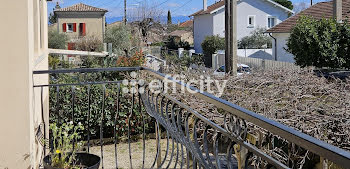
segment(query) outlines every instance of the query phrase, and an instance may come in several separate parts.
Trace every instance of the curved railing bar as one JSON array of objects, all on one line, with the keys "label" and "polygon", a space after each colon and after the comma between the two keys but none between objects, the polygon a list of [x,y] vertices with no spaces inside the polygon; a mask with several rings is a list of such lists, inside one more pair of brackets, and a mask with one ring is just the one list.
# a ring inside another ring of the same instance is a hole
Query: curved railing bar
[{"label": "curved railing bar", "polygon": [[117,159],[118,155],[117,153],[118,151],[117,147],[118,141],[117,143],[118,139],[116,131],[116,127],[119,114],[120,102],[120,89],[121,91],[120,82],[117,86],[117,99],[116,101],[117,111],[115,115],[114,124],[114,140],[115,156],[115,165],[117,169],[118,167],[118,157]]},{"label": "curved railing bar", "polygon": [[277,135],[278,135],[291,142],[293,142],[306,149],[325,158],[342,166],[346,168],[346,167],[350,166],[350,152],[347,151],[317,139],[311,136],[298,131],[292,128],[286,126],[282,124],[258,114],[243,108],[223,99],[214,96],[206,92],[201,91],[193,86],[190,86],[179,81],[177,81],[171,77],[167,77],[163,74],[152,70],[148,68],[142,68],[147,71],[152,75],[159,79],[165,79],[176,83],[177,86],[182,87],[180,86],[190,89],[196,92],[193,95],[227,111],[239,117],[255,124]]},{"label": "curved railing bar", "polygon": [[[177,81],[170,77],[168,77],[167,80],[175,82],[177,86],[184,87],[196,92],[193,95],[200,99],[204,100],[238,117],[253,123],[258,126],[262,127],[270,132],[275,134],[308,150],[342,166],[346,168],[346,167],[350,166],[350,152],[344,150],[340,148],[333,146],[315,138],[310,136],[272,120],[253,112],[240,107],[220,98],[218,98],[210,94],[201,91],[191,86],[186,85],[181,82]],[[33,71],[33,74],[49,74],[72,73],[92,73],[112,71],[117,71],[121,72],[126,71],[133,71],[144,70],[148,72],[152,75],[159,79],[165,79],[166,75],[159,73],[147,68],[137,67],[126,67],[124,68],[109,68],[87,69],[76,69],[54,70],[37,71]],[[271,162],[267,155],[261,154],[262,152],[255,147],[238,138],[234,138],[234,136],[230,135],[230,138],[242,146],[246,147],[248,150],[261,157],[269,162]],[[52,86],[54,85],[34,85],[34,87],[39,87]],[[220,128],[224,132],[227,130]],[[282,163],[272,163],[274,165]],[[81,85],[80,83],[75,85]],[[209,125],[215,125],[215,123]]]}]

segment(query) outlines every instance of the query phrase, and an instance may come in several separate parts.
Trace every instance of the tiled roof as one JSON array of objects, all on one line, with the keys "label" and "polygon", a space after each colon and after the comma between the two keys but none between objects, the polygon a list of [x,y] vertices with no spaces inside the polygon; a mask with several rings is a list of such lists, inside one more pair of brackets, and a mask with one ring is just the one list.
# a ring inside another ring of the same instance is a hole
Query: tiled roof
[{"label": "tiled roof", "polygon": [[225,1],[220,1],[218,2],[217,2],[212,5],[208,6],[207,10],[204,11],[203,9],[189,16],[193,16],[200,15],[209,14],[213,11],[225,5]]},{"label": "tiled roof", "polygon": [[[209,14],[214,11],[224,6],[225,5],[225,1],[223,0],[219,0],[221,1],[217,2],[210,6],[208,6],[207,10],[204,11],[203,9],[189,16],[195,16],[200,15]],[[288,12],[293,14],[294,12],[291,10],[283,6],[272,0],[263,0],[272,4],[276,7],[282,8],[283,9]],[[239,1],[241,0],[237,0]]]},{"label": "tiled roof", "polygon": [[189,20],[187,21],[186,21],[182,23],[180,23],[179,27],[193,27],[193,20]]},{"label": "tiled roof", "polygon": [[[328,18],[332,18],[333,16],[333,3],[334,2],[331,1],[327,2],[320,2],[308,8],[296,15],[291,17],[272,28],[266,31],[268,33],[289,33],[291,30],[296,24],[298,20],[301,16],[310,16],[316,19]],[[350,0],[343,0],[343,19],[350,18]]]},{"label": "tiled roof", "polygon": [[178,30],[174,31],[168,34],[171,36],[176,36],[180,37],[185,34],[187,33],[191,33],[191,32],[184,30]]},{"label": "tiled roof", "polygon": [[107,12],[107,10],[91,6],[81,3],[77,4],[76,4],[72,6],[68,7],[55,10],[54,12]]}]

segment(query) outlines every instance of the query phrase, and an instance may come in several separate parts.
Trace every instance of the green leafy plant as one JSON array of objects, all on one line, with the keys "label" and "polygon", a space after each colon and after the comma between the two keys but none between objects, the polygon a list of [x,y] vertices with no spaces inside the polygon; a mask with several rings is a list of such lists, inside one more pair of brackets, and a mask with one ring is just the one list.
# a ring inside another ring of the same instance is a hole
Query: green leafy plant
[{"label": "green leafy plant", "polygon": [[296,26],[292,29],[291,34],[287,43],[288,49],[286,50],[295,56],[296,64],[302,67],[313,66],[320,68],[350,68],[350,28],[348,22],[344,20],[344,23],[339,23],[334,19],[316,19],[306,16],[299,18]]},{"label": "green leafy plant", "polygon": [[217,50],[221,50],[225,49],[225,39],[218,36],[207,36],[201,45],[203,50],[204,58],[204,62],[205,66],[210,67],[212,66],[212,56]]},{"label": "green leafy plant", "polygon": [[268,48],[272,48],[272,41],[271,37],[270,37],[264,33],[267,30],[263,28],[258,28],[255,30],[248,36],[243,37],[238,43],[238,48],[243,49],[257,49]]},{"label": "green leafy plant", "polygon": [[167,48],[175,50],[178,50],[178,48],[185,48],[183,49],[188,50],[190,49],[190,45],[189,42],[180,40],[178,40],[174,37],[169,37],[168,40],[167,44]]},{"label": "green leafy plant", "polygon": [[52,49],[65,49],[66,47],[67,42],[69,38],[68,37],[66,34],[60,33],[57,31],[49,31],[48,36],[48,47]]},{"label": "green leafy plant", "polygon": [[292,2],[289,0],[273,0],[276,2],[287,8],[291,10],[293,10],[294,7]]},{"label": "green leafy plant", "polygon": [[141,40],[140,40],[139,36],[132,36],[136,34],[135,33],[131,27],[127,25],[120,25],[118,26],[111,26],[107,28],[104,41],[107,43],[112,43],[113,49],[113,53],[114,53],[118,56],[128,56],[128,53],[134,52],[131,50],[136,50],[136,51],[140,49],[140,44]]},{"label": "green leafy plant", "polygon": [[78,125],[74,126],[72,121],[68,123],[63,123],[61,127],[59,127],[54,123],[50,125],[50,128],[52,133],[53,143],[53,147],[54,151],[51,155],[51,166],[54,167],[68,169],[77,169],[81,168],[79,167],[74,164],[76,159],[75,160],[75,156],[76,152],[80,150],[83,146],[83,142],[79,142],[80,137],[81,139],[80,132],[85,128],[80,124],[82,123],[78,123]]}]

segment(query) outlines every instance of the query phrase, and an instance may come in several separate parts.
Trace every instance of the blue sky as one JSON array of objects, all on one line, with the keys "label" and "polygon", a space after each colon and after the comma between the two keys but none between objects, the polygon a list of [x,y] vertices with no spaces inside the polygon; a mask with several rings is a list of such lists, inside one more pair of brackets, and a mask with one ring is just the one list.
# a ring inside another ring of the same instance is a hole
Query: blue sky
[{"label": "blue sky", "polygon": [[[202,0],[127,0],[127,4],[130,9],[134,8],[141,2],[147,2],[151,6],[156,6],[160,9],[164,11],[171,10],[173,16],[177,16],[181,15],[183,16],[187,16],[197,11],[202,8]],[[48,12],[52,12],[52,10],[57,2],[60,2],[61,7],[65,7],[82,2],[83,3],[97,7],[107,9],[109,10],[107,17],[111,18],[112,17],[117,17],[122,16],[123,10],[123,4],[124,0],[53,0],[52,2],[48,2]],[[303,2],[309,4],[311,0],[292,0],[293,3],[296,4]],[[208,0],[208,5],[215,3],[216,0]],[[325,0],[312,0],[316,3],[322,1],[327,1]]]}]

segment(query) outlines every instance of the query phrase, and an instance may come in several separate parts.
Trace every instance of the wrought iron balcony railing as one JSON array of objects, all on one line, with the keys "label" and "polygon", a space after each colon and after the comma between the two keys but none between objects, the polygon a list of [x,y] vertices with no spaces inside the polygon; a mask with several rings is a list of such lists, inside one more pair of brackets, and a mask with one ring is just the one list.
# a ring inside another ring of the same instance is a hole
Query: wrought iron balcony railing
[{"label": "wrought iron balcony railing", "polygon": [[[76,121],[75,117],[79,112],[74,108],[84,103],[76,103],[75,94],[78,87],[85,86],[87,91],[85,96],[87,102],[86,119],[79,119],[85,121],[87,147],[86,151],[90,151],[92,135],[91,131],[91,116],[100,116],[99,126],[100,130],[94,135],[99,137],[102,162],[102,168],[109,168],[105,166],[104,151],[104,133],[111,133],[115,146],[113,168],[118,168],[118,155],[121,155],[117,148],[120,138],[117,125],[120,115],[121,104],[128,102],[126,119],[128,144],[130,162],[130,168],[133,168],[133,156],[131,144],[132,140],[133,128],[140,127],[132,124],[131,119],[138,114],[141,121],[141,130],[143,145],[142,168],[186,168],[232,168],[241,167],[250,168],[254,166],[258,168],[296,168],[298,164],[305,163],[305,158],[294,158],[292,154],[297,151],[311,161],[311,155],[306,155],[312,153],[315,159],[325,159],[345,168],[350,168],[350,153],[344,150],[331,145],[298,131],[226,101],[175,80],[160,73],[141,67],[134,68],[77,69],[65,70],[33,71],[35,75],[44,74],[54,75],[71,73],[82,74],[90,74],[108,72],[119,72],[142,71],[157,79],[164,80],[164,78],[175,83],[180,87],[185,87],[195,91],[194,95],[198,99],[203,100],[227,112],[223,121],[223,125],[219,125],[167,93],[152,93],[147,84],[143,86],[137,85],[138,89],[144,86],[145,92],[125,95],[120,92],[123,85],[121,81],[84,81],[68,84],[53,84],[35,85],[34,88],[48,88],[57,94],[56,98],[50,98],[53,102],[63,96],[59,93],[66,87],[70,87],[71,102],[67,103],[72,110],[68,112],[72,121]],[[151,166],[145,166],[146,129],[145,124],[146,119],[152,119],[156,124],[155,130],[157,139],[161,139],[161,130],[165,131],[167,143],[165,154],[161,155],[161,146],[159,142]],[[108,85],[113,86],[112,90],[117,90],[117,96],[111,100],[116,103],[116,112],[110,112],[113,118],[111,131],[105,131],[106,119],[106,98],[112,96],[107,96],[106,89]],[[95,86],[101,86],[100,112],[93,111],[93,100],[91,90]],[[62,113],[68,113],[60,111],[64,106],[56,105],[49,114]],[[251,133],[252,128],[263,131],[264,135],[255,135]],[[57,124],[68,119],[60,119],[61,115],[57,114]],[[44,124],[50,123],[43,120]],[[46,139],[50,138],[45,135]]]}]

